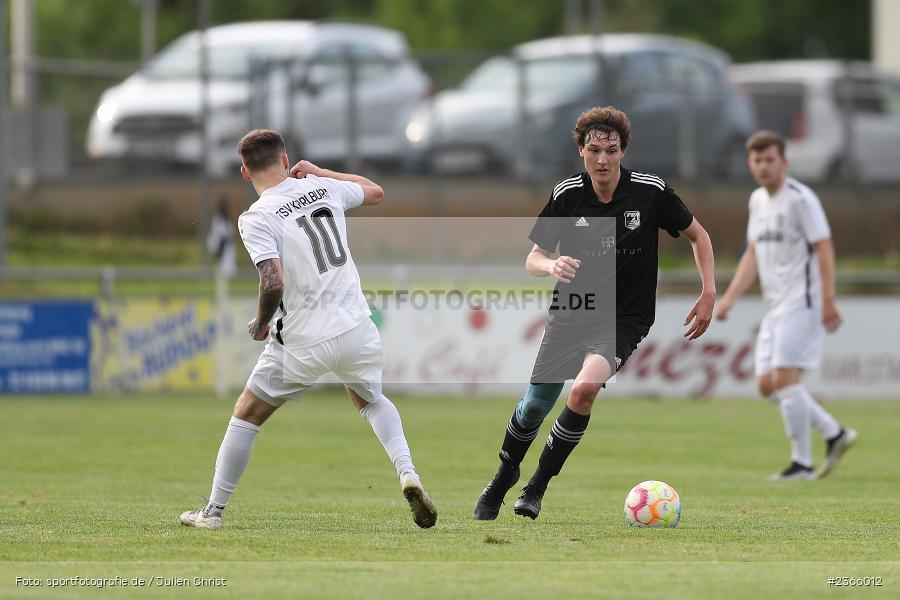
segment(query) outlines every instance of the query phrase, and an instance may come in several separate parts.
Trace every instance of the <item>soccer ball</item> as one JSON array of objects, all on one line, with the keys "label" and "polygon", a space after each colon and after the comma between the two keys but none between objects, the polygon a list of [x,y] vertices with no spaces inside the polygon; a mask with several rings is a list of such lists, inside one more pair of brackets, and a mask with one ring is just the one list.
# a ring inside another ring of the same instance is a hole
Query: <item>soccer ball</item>
[{"label": "soccer ball", "polygon": [[674,528],[678,525],[681,515],[681,503],[678,493],[670,486],[664,482],[651,480],[640,483],[633,487],[626,498],[624,508],[625,521],[632,527]]}]

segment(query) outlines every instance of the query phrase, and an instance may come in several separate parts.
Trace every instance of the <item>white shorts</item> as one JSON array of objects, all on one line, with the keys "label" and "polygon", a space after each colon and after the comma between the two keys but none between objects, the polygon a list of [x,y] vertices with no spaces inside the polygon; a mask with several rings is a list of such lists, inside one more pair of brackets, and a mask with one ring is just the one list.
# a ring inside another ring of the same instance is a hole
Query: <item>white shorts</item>
[{"label": "white shorts", "polygon": [[298,400],[324,373],[334,373],[340,381],[353,390],[369,403],[376,402],[381,397],[384,360],[382,342],[377,327],[367,317],[364,322],[343,334],[306,348],[289,349],[273,340],[267,344],[247,382],[247,388],[259,398],[273,406],[280,406],[289,400]]},{"label": "white shorts", "polygon": [[820,308],[809,308],[790,312],[783,314],[767,314],[761,322],[757,340],[755,355],[755,375],[763,375],[777,368],[798,368],[806,370],[818,369],[823,351],[825,332]]}]

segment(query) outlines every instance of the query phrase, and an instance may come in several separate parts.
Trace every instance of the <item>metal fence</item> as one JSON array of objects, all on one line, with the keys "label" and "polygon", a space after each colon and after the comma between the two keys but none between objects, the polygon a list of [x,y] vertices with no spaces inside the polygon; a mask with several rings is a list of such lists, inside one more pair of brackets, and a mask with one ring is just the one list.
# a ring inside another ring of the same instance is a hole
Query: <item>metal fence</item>
[{"label": "metal fence", "polygon": [[[42,288],[39,295],[43,297],[77,297],[81,296],[109,298],[147,295],[167,297],[177,296],[202,297],[215,295],[219,271],[210,267],[128,267],[108,265],[99,267],[55,267],[0,268],[0,285],[59,283],[87,284],[76,292],[69,288]],[[489,282],[501,289],[507,286],[540,286],[545,283],[527,274],[522,266],[430,264],[408,264],[398,263],[365,263],[358,266],[366,280],[397,289],[407,289],[434,282],[453,282],[463,290],[472,282]],[[875,269],[860,269],[840,273],[836,282],[840,296],[865,295],[895,295],[900,292],[900,272]],[[660,270],[658,277],[658,290],[664,294],[697,292],[698,276],[695,269],[679,269]],[[231,284],[233,294],[252,296],[256,293],[258,274],[255,269],[244,267],[237,270]],[[717,286],[724,291],[734,274],[732,270],[717,270],[715,276]],[[163,292],[153,289],[146,292],[134,289],[133,284],[161,282],[167,286]],[[33,297],[31,288],[22,288],[23,297]],[[7,292],[1,295],[9,300],[18,296]],[[189,284],[179,292],[178,283]]]},{"label": "metal fence", "polygon": [[354,170],[375,167],[396,172],[447,175],[503,175],[546,180],[572,173],[580,163],[570,132],[578,115],[590,106],[613,104],[629,113],[634,131],[625,164],[681,180],[747,179],[742,142],[758,127],[772,128],[787,136],[795,174],[811,181],[840,178],[869,183],[900,182],[900,83],[862,76],[848,66],[845,74],[822,85],[802,83],[803,78],[735,83],[711,62],[673,55],[655,60],[647,53],[616,55],[573,53],[534,59],[505,53],[424,54],[389,60],[344,50],[300,59],[250,60],[248,79],[227,83],[210,80],[206,110],[201,110],[199,80],[172,87],[164,105],[136,107],[102,101],[102,93],[138,69],[138,64],[38,58],[12,67],[26,71],[36,90],[37,105],[11,107],[6,125],[10,175],[19,183],[95,173],[98,178],[126,177],[136,169],[166,177],[208,168],[213,176],[225,175],[238,161],[234,144],[248,128],[264,126],[283,130],[293,154]]}]

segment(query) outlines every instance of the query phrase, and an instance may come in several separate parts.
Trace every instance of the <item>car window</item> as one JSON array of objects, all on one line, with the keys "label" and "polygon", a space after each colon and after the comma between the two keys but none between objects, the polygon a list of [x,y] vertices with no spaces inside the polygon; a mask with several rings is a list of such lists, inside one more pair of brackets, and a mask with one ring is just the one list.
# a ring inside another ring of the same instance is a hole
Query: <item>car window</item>
[{"label": "car window", "polygon": [[484,62],[471,73],[460,85],[461,89],[469,91],[492,91],[509,90],[515,88],[517,79],[516,68],[514,61],[507,57],[494,57]]},{"label": "car window", "polygon": [[[236,39],[233,43],[216,45],[208,50],[209,75],[213,79],[228,79],[237,80],[249,78],[251,62],[255,60],[269,60],[285,58],[291,54],[292,46],[288,43],[279,44],[271,42],[242,42]],[[144,76],[154,79],[198,79],[200,75],[200,41],[198,35],[188,35],[180,38],[165,48],[150,61],[143,71]]]},{"label": "car window", "polygon": [[641,89],[654,88],[668,84],[663,54],[659,52],[637,52],[627,54],[622,58],[619,85],[622,90],[630,92]]},{"label": "car window", "polygon": [[309,58],[310,78],[318,86],[343,83],[347,81],[348,54],[355,62],[358,78],[364,80],[377,78],[386,74],[395,66],[396,62],[384,57],[375,46],[364,42],[347,42],[323,46]]},{"label": "car window", "polygon": [[746,83],[742,86],[747,93],[753,106],[759,128],[771,130],[790,138],[797,124],[803,107],[805,90],[803,82],[797,81],[766,81],[764,82],[752,82]]},{"label": "car window", "polygon": [[842,104],[848,103],[856,113],[878,115],[887,113],[886,99],[882,87],[882,82],[876,78],[866,77],[848,77],[835,81],[835,96]]},{"label": "car window", "polygon": [[529,93],[540,95],[570,96],[583,92],[595,84],[598,62],[594,56],[588,55],[574,55],[531,61],[527,61],[527,82]]},{"label": "car window", "polygon": [[[594,84],[597,71],[597,61],[592,55],[570,55],[537,60],[525,61],[525,68],[528,93],[539,96],[543,95],[568,96],[582,92]],[[495,57],[482,64],[463,81],[460,87],[468,91],[513,91],[517,89],[519,82],[518,66],[514,60],[507,57]]]},{"label": "car window", "polygon": [[680,54],[668,54],[665,61],[670,81],[677,85],[688,85],[696,93],[712,93],[718,91],[721,85],[721,78],[719,70],[715,65],[709,62]]}]

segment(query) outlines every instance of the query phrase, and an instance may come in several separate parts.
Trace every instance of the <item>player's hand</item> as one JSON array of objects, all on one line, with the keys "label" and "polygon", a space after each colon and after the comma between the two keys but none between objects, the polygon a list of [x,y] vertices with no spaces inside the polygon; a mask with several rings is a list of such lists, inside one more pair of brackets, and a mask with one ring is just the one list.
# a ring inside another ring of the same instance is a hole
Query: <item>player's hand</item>
[{"label": "player's hand", "polygon": [[256,318],[253,318],[248,324],[248,332],[251,338],[256,341],[265,341],[269,335],[270,327],[268,323],[264,323],[262,327],[258,326]]},{"label": "player's hand", "polygon": [[838,330],[842,323],[842,318],[838,310],[834,300],[828,300],[824,302],[823,311],[823,323],[827,332],[832,333]]},{"label": "player's hand", "polygon": [[732,307],[732,303],[730,300],[723,298],[723,300],[716,306],[715,311],[715,316],[717,320],[727,320],[728,314]]},{"label": "player's hand", "polygon": [[690,322],[690,326],[684,336],[691,340],[699,338],[707,329],[712,318],[713,310],[715,302],[715,293],[703,293],[695,303],[685,320],[683,325],[687,326]]},{"label": "player's hand", "polygon": [[581,265],[581,261],[567,256],[560,256],[554,262],[551,269],[551,274],[554,278],[563,283],[570,283],[575,276],[577,268]]},{"label": "player's hand", "polygon": [[290,176],[296,178],[303,178],[310,174],[317,176],[321,175],[323,169],[307,160],[301,160],[292,167],[290,171]]}]

